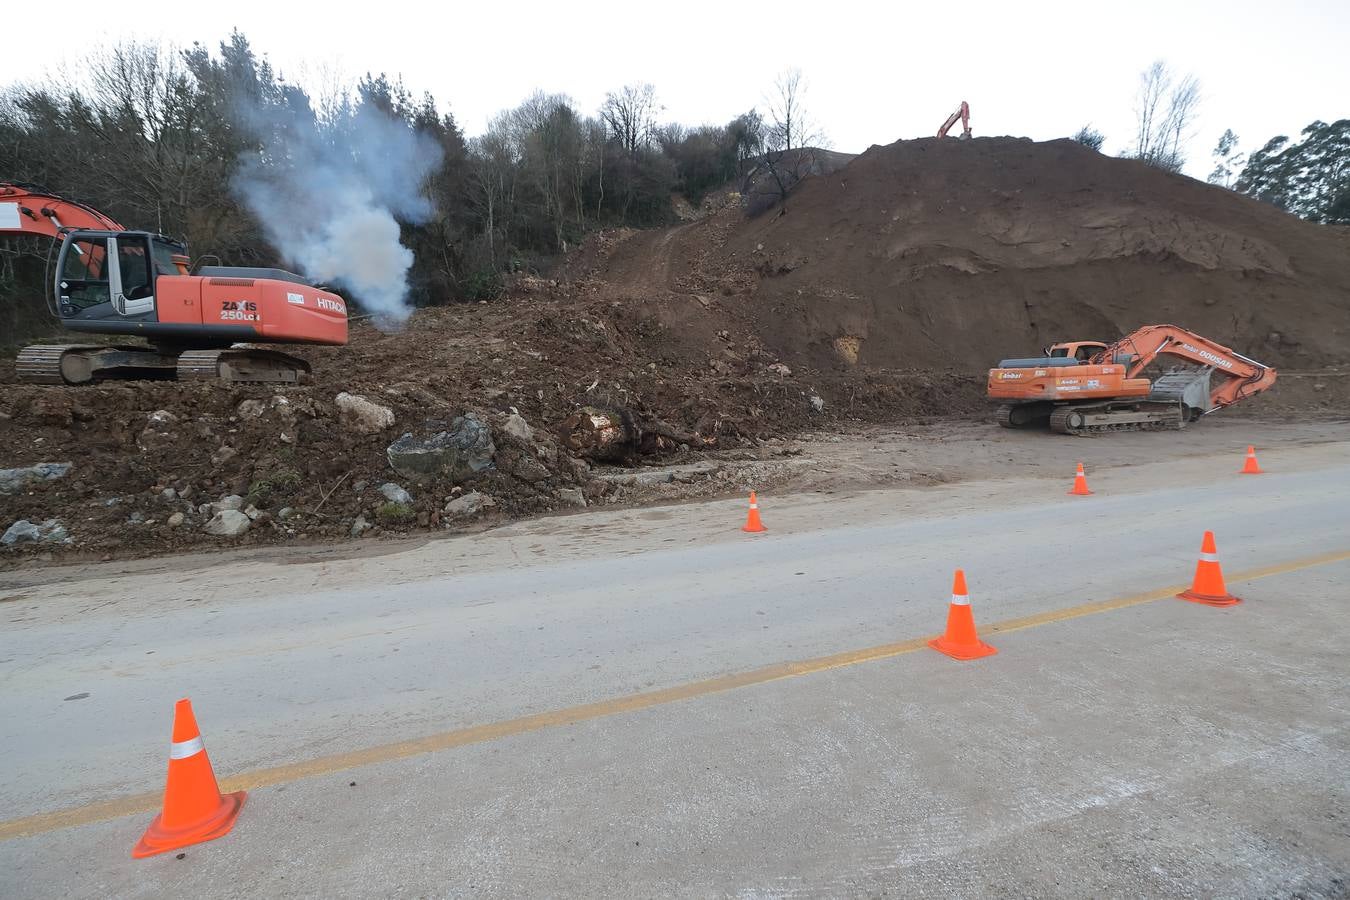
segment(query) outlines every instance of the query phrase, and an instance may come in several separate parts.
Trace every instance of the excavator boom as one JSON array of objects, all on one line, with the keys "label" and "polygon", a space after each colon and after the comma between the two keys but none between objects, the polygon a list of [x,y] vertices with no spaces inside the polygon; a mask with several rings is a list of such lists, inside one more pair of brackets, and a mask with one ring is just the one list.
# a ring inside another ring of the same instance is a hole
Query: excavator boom
[{"label": "excavator boom", "polygon": [[958,107],[946,120],[935,135],[939,138],[945,138],[949,131],[958,120],[962,123],[963,131],[959,138],[968,140],[971,136],[970,119],[970,111],[968,103],[963,100]]},{"label": "excavator boom", "polygon": [[[1092,341],[1056,345],[1047,357],[1005,360],[989,372],[988,397],[1001,402],[1000,423],[1010,428],[1048,423],[1052,430],[1070,434],[1185,427],[1191,421],[1268,389],[1277,380],[1275,370],[1200,335],[1174,325],[1147,325],[1106,346]],[[1175,365],[1151,380],[1143,374],[1146,368],[1162,359],[1171,360]]]}]

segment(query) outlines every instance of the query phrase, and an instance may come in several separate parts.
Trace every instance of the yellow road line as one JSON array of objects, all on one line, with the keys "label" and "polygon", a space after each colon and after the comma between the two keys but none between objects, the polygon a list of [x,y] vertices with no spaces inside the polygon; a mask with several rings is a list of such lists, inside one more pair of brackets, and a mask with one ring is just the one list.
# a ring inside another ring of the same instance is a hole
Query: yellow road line
[{"label": "yellow road line", "polygon": [[[896,657],[923,649],[929,638],[924,637],[792,662],[779,663],[736,674],[726,675],[666,688],[426,736],[249,772],[221,780],[221,791],[251,790],[373,764],[387,762],[565,725],[569,725],[745,687]],[[136,814],[148,814],[159,808],[162,794],[157,790],[0,822],[0,840],[30,836]],[[983,634],[1007,633],[1134,606],[1174,596],[1188,585],[1174,585],[1131,596],[1088,603],[981,626]],[[1229,575],[1228,582],[1245,582],[1349,560],[1350,551],[1337,551]]]}]

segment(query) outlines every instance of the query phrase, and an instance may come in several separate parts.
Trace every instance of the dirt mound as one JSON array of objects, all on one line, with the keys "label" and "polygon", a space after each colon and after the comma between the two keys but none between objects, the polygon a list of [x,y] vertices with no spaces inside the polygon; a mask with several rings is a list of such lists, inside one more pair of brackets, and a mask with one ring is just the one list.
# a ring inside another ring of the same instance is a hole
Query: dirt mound
[{"label": "dirt mound", "polygon": [[[669,230],[595,234],[549,279],[519,277],[501,301],[420,311],[398,335],[356,322],[347,348],[290,348],[314,365],[312,385],[283,388],[139,382],[78,388],[16,385],[11,363],[0,364],[0,469],[71,462],[69,474],[0,494],[0,531],[22,518],[41,530],[57,519],[71,543],[30,543],[3,551],[0,563],[21,553],[144,553],[195,546],[348,538],[364,522],[386,531],[438,530],[468,507],[481,511],[455,527],[595,503],[628,502],[626,478],[607,478],[603,459],[578,446],[578,411],[613,411],[596,432],[622,431],[621,463],[684,462],[703,453],[756,453],[785,436],[866,422],[901,423],[948,416],[971,420],[984,414],[984,370],[1001,357],[1027,355],[1058,339],[1110,338],[1149,322],[1176,322],[1262,360],[1296,369],[1249,411],[1343,413],[1350,339],[1350,230],[1311,225],[1230,192],[1090,151],[1070,142],[926,140],[875,147],[838,171],[804,180],[785,208],[751,219],[734,206]],[[445,433],[465,414],[490,427],[497,467],[456,484],[444,477],[414,484],[393,472],[385,449],[405,431],[421,439]],[[358,427],[345,418],[336,398],[345,391],[387,408],[394,424]],[[207,534],[208,520],[231,494],[242,504],[227,517],[248,530],[239,538]],[[412,497],[393,501],[379,488],[392,480]]]},{"label": "dirt mound", "polygon": [[1028,355],[1059,339],[1111,339],[1146,323],[1169,322],[1188,327],[1273,365],[1306,368],[1345,361],[1350,353],[1350,229],[1313,225],[1233,192],[1127,160],[1106,157],[1073,142],[990,138],[967,141],[924,139],[873,147],[838,172],[803,181],[782,210],[741,222],[731,213],[656,236],[640,236],[616,251],[599,275],[621,288],[647,290],[654,279],[675,292],[701,291],[740,298],[734,313],[773,351],[792,364],[822,367],[939,368],[952,365],[975,373],[1003,357]]}]

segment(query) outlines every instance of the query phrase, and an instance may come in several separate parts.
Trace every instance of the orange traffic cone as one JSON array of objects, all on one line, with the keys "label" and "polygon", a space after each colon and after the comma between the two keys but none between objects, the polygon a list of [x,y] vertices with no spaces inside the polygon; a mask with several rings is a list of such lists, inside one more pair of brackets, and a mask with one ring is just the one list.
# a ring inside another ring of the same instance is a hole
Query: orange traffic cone
[{"label": "orange traffic cone", "polygon": [[1229,606],[1241,603],[1240,599],[1228,593],[1226,588],[1217,554],[1216,544],[1212,531],[1205,531],[1201,551],[1191,589],[1176,595],[1181,599],[1213,606]]},{"label": "orange traffic cone", "polygon": [[1077,469],[1072,489],[1068,492],[1069,495],[1082,496],[1091,495],[1093,492],[1088,489],[1083,465],[1080,461],[1077,465]]},{"label": "orange traffic cone", "polygon": [[761,521],[758,509],[757,498],[756,494],[753,490],[750,495],[748,516],[745,524],[742,530],[746,532],[755,533],[759,533],[767,531]]},{"label": "orange traffic cone", "polygon": [[163,811],[154,819],[132,852],[133,858],[142,858],[217,838],[231,830],[247,796],[243,791],[222,796],[204,747],[189,700],[185,698],[176,703]]},{"label": "orange traffic cone", "polygon": [[1253,446],[1249,445],[1247,449],[1247,453],[1244,467],[1240,470],[1240,474],[1263,474],[1263,470],[1260,469],[1254,450]]},{"label": "orange traffic cone", "polygon": [[928,641],[929,646],[958,660],[968,660],[996,654],[997,649],[978,640],[963,570],[957,569],[954,576],[951,600],[945,635]]}]

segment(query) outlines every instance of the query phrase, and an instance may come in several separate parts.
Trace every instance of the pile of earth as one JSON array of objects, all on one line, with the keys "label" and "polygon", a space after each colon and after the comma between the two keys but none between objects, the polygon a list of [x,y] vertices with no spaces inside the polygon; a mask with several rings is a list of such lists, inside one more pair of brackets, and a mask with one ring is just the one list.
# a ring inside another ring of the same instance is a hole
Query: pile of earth
[{"label": "pile of earth", "polygon": [[[1243,408],[1257,413],[1345,415],[1350,329],[1350,230],[1308,224],[1237,194],[1061,141],[928,139],[872,148],[842,168],[801,181],[784,208],[753,217],[733,204],[673,229],[595,234],[548,279],[520,277],[500,301],[418,311],[402,332],[386,334],[358,321],[345,348],[288,348],[312,362],[313,382],[293,387],[144,382],[65,387],[17,385],[10,362],[0,363],[0,532],[22,524],[0,562],[36,553],[101,555],[462,528],[555,510],[642,500],[611,467],[693,463],[706,453],[752,452],[800,432],[984,416],[984,370],[1000,357],[1029,355],[1057,339],[1111,338],[1150,322],[1176,322],[1283,369],[1280,384]],[[410,474],[391,463],[390,446],[465,434],[481,439],[474,465]]]},{"label": "pile of earth", "polygon": [[[1008,138],[978,138],[970,141],[923,139],[873,147],[839,170],[801,182],[784,207],[749,219],[733,209],[667,232],[633,234],[601,257],[575,260],[614,296],[712,297],[727,309],[725,321],[704,328],[749,330],[788,365],[840,370],[861,367],[981,370],[1006,357],[1026,357],[1061,339],[1114,339],[1146,323],[1176,323],[1280,368],[1309,369],[1350,361],[1350,228],[1311,224],[1244,195],[1132,161],[1104,156],[1072,141],[1035,142]],[[664,320],[682,331],[697,308],[675,302]]]},{"label": "pile of earth", "polygon": [[[0,533],[26,521],[0,551],[0,562],[36,554],[93,558],[244,544],[347,539],[359,535],[473,529],[508,519],[593,505],[641,502],[644,493],[615,472],[650,464],[664,467],[695,462],[708,453],[767,446],[784,436],[847,422],[922,421],[954,407],[982,414],[982,380],[973,376],[924,372],[823,373],[790,369],[749,333],[712,335],[699,353],[685,353],[652,313],[664,304],[600,299],[592,286],[523,278],[501,302],[419,310],[402,332],[386,334],[363,322],[353,323],[348,347],[288,348],[314,366],[311,384],[287,386],[125,381],[77,387],[17,385],[10,360],[0,365],[0,471],[48,463],[72,464],[58,477],[0,477]],[[422,476],[398,471],[389,450],[406,433],[415,441],[453,430],[461,416],[484,426],[491,436],[490,466]],[[593,420],[613,427],[593,431]]]}]

